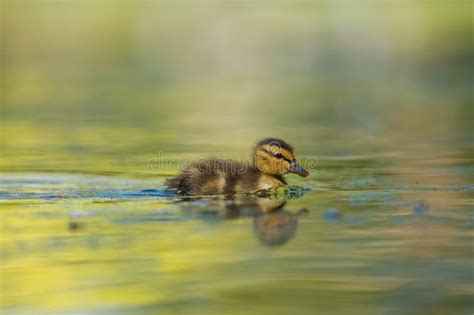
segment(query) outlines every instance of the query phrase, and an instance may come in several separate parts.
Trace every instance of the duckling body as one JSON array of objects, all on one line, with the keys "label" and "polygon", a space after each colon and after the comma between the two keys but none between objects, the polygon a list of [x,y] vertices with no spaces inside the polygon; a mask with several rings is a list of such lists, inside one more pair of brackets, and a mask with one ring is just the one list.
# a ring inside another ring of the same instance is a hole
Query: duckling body
[{"label": "duckling body", "polygon": [[273,138],[268,138],[259,142],[255,148],[253,160],[251,163],[241,163],[230,160],[222,160],[218,159],[204,160],[193,164],[185,169],[178,176],[167,181],[166,186],[171,190],[179,194],[188,195],[230,195],[247,193],[260,190],[265,190],[282,186],[287,184],[282,175],[291,172],[299,174],[301,176],[307,176],[309,173],[296,163],[292,147],[282,140]]},{"label": "duckling body", "polygon": [[189,195],[228,195],[239,194],[281,186],[287,184],[282,176],[276,176],[259,173],[254,167],[233,161],[219,160],[208,160],[204,163],[196,163],[184,170],[181,174],[167,182],[167,188],[175,191],[180,194]]}]

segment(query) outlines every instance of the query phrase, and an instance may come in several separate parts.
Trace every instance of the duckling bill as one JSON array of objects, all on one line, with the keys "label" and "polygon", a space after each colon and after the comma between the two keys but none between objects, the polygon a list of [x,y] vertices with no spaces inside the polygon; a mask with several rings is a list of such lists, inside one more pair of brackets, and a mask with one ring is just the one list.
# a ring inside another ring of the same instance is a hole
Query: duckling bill
[{"label": "duckling bill", "polygon": [[166,185],[168,189],[182,195],[227,195],[240,194],[279,187],[287,184],[282,175],[293,173],[303,177],[309,176],[309,172],[302,167],[296,160],[293,147],[283,140],[274,138],[267,138],[260,141],[254,149],[252,162],[247,164],[229,160],[212,159],[198,162],[193,164],[184,170],[178,176],[167,181]]}]

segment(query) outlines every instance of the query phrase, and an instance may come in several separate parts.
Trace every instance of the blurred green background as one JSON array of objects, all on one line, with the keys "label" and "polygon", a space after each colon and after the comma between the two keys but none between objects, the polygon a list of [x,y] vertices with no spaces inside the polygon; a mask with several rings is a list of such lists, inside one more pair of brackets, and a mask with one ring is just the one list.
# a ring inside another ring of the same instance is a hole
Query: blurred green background
[{"label": "blurred green background", "polygon": [[180,154],[220,152],[246,155],[254,142],[265,136],[282,137],[295,144],[301,155],[343,156],[422,151],[429,154],[455,150],[463,154],[472,151],[472,1],[95,1],[51,1],[3,0],[1,18],[2,171],[53,171],[112,172],[147,175],[146,161],[161,151],[174,157]]}]

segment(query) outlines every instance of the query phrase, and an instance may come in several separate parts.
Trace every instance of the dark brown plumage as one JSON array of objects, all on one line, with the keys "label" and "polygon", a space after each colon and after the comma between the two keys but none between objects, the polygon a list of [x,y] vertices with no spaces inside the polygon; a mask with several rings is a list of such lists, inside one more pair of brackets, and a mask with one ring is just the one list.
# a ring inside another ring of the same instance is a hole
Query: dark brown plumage
[{"label": "dark brown plumage", "polygon": [[266,138],[259,142],[254,150],[252,162],[248,163],[241,163],[230,160],[224,160],[216,159],[204,160],[193,164],[185,169],[176,177],[171,179],[166,182],[167,188],[179,194],[188,195],[229,195],[245,193],[287,185],[282,175],[289,173],[295,173],[301,176],[306,176],[310,174],[298,164],[295,159],[292,146],[280,139],[272,138]]}]

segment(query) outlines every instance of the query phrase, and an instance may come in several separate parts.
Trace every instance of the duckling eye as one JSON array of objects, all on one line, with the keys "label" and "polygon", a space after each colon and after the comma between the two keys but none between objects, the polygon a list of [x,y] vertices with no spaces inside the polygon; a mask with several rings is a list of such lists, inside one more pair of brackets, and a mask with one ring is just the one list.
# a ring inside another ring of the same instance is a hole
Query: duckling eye
[{"label": "duckling eye", "polygon": [[283,155],[280,153],[276,153],[274,156],[278,158],[283,158]]}]

